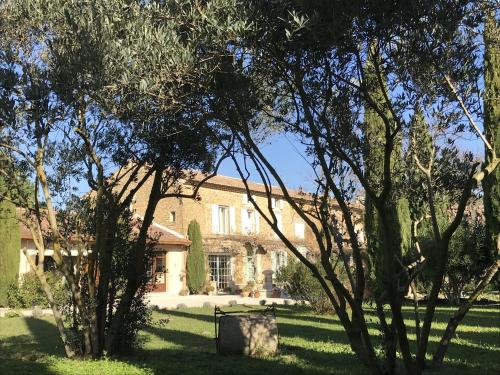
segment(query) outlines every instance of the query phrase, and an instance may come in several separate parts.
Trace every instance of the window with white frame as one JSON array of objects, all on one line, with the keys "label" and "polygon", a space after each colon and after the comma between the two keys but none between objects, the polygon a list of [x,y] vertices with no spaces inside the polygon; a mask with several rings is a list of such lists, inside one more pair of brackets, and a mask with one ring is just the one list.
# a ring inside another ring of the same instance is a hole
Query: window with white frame
[{"label": "window with white frame", "polygon": [[253,234],[258,233],[258,215],[255,210],[251,209],[243,209],[242,208],[241,213],[242,234]]},{"label": "window with white frame", "polygon": [[229,216],[229,207],[227,206],[217,205],[215,211],[215,216],[213,219],[216,223],[215,228],[215,232],[218,233],[224,234],[228,234],[230,229]]},{"label": "window with white frame", "polygon": [[274,209],[279,210],[284,208],[285,206],[285,202],[283,199],[271,198],[271,208]]},{"label": "window with white frame", "polygon": [[304,239],[305,227],[304,223],[298,222],[297,221],[294,225],[295,237],[298,239]]},{"label": "window with white frame", "polygon": [[219,206],[218,211],[219,229],[219,233],[226,234],[228,234],[230,230],[229,215],[229,207],[225,206]]},{"label": "window with white frame", "polygon": [[211,281],[215,281],[218,291],[229,287],[232,278],[231,265],[231,257],[228,255],[208,255],[208,262]]},{"label": "window with white frame", "polygon": [[235,208],[231,206],[212,204],[212,232],[219,234],[229,234],[235,232]]},{"label": "window with white frame", "polygon": [[255,258],[255,254],[253,250],[251,249],[247,249],[246,263],[245,272],[245,277],[247,282],[250,281],[255,281],[256,267]]},{"label": "window with white frame", "polygon": [[283,250],[273,250],[271,253],[271,268],[273,272],[273,278],[275,277],[277,272],[283,267],[287,266],[287,252]]},{"label": "window with white frame", "polygon": [[[275,212],[276,221],[277,227],[280,232],[283,232],[283,222],[281,213],[277,212]],[[274,233],[275,237],[278,237],[278,235],[276,232]]]}]

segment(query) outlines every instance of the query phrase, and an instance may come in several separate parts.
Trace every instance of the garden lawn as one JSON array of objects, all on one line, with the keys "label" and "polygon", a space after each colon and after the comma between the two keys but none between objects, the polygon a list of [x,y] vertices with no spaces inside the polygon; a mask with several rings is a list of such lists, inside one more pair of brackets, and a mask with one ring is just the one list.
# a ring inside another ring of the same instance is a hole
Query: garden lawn
[{"label": "garden lawn", "polygon": [[[281,349],[279,355],[266,358],[254,358],[238,356],[220,356],[215,353],[214,336],[213,309],[192,308],[153,313],[153,324],[140,334],[142,347],[126,358],[118,360],[80,361],[63,359],[63,351],[52,318],[0,318],[0,375],[35,374],[39,375],[60,374],[102,375],[153,374],[235,374],[239,375],[254,374],[365,374],[366,370],[360,366],[351,351],[341,325],[336,317],[313,315],[306,307],[281,307],[277,310]],[[446,361],[446,368],[434,373],[445,374],[500,374],[500,309],[496,307],[477,307],[470,312],[458,331],[452,343]],[[431,343],[436,346],[450,312],[450,308],[438,308]],[[413,324],[408,319],[409,330],[414,333]],[[376,331],[374,315],[371,330]],[[407,318],[411,317],[408,307]]]}]

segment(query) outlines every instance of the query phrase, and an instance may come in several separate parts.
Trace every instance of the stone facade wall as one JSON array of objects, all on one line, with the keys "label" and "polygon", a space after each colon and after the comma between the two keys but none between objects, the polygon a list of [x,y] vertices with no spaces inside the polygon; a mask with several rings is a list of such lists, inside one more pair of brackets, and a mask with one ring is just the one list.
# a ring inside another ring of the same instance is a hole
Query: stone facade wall
[{"label": "stone facade wall", "polygon": [[[271,254],[273,250],[279,250],[288,251],[285,246],[261,216],[258,220],[258,232],[250,235],[242,229],[242,210],[254,210],[252,204],[245,199],[246,194],[243,189],[229,188],[208,183],[199,189],[200,200],[171,198],[162,200],[158,205],[155,214],[154,221],[186,236],[190,220],[196,219],[200,225],[204,246],[205,254],[226,254],[231,256],[232,278],[231,289],[239,289],[246,285],[246,270],[248,249],[253,249],[256,269],[255,281],[259,282],[270,293],[273,287],[272,282],[272,265]],[[284,201],[277,203],[276,213],[281,214],[283,234],[296,245],[302,246],[313,252],[317,252],[312,231],[304,224],[304,238],[297,237],[295,231],[295,224],[304,222],[288,203]],[[212,222],[213,210],[214,205],[230,206],[234,213],[234,221],[229,233],[225,234],[214,233]],[[133,208],[138,214],[143,215],[146,209],[148,195],[150,188],[151,181],[147,181],[134,198]],[[267,197],[263,193],[254,192],[253,196],[260,207],[267,207],[268,203]],[[189,186],[185,186],[183,192],[188,195],[193,189]],[[176,220],[171,221],[173,212]]]}]

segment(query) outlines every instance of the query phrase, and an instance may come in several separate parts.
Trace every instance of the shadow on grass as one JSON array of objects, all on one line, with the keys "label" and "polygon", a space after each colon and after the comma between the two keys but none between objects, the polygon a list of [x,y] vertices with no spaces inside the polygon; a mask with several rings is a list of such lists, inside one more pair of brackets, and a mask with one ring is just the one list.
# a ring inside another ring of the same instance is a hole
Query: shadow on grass
[{"label": "shadow on grass", "polygon": [[[138,349],[130,356],[120,358],[123,362],[149,368],[156,374],[228,374],[246,375],[264,373],[291,375],[300,374],[363,374],[367,371],[360,365],[354,354],[350,352],[347,337],[335,316],[320,316],[312,314],[306,309],[298,306],[278,309],[277,313],[281,343],[281,353],[277,356],[262,358],[255,358],[244,356],[220,356],[215,353],[215,343],[213,337],[213,309],[172,310],[155,313],[155,320],[169,316],[175,319],[165,326],[150,326],[146,328],[144,337],[148,340],[144,348]],[[6,360],[0,359],[0,374],[34,374],[49,375],[53,374],[45,363],[21,360],[22,355],[35,352],[62,357],[64,355],[55,326],[45,319],[25,318],[26,325],[29,329],[29,335],[24,332],[16,336],[7,337],[0,340],[0,358],[9,358]],[[498,346],[499,331],[469,331],[459,333],[460,340],[452,341],[447,358],[446,374],[496,373],[500,365],[494,359],[498,350],[492,349]],[[494,324],[497,311],[474,309],[463,325],[487,327]],[[449,309],[439,309],[436,316],[438,321],[445,322],[451,313]],[[443,331],[434,329],[432,334],[437,337]],[[435,343],[431,343],[429,353],[433,350]],[[411,326],[408,331],[413,332]]]},{"label": "shadow on grass", "polygon": [[[29,330],[29,334],[22,334],[14,336],[10,336],[0,339],[0,374],[52,375],[57,373],[49,368],[48,364],[39,360],[48,355],[63,355],[62,347],[58,333],[54,326],[44,319],[23,318]],[[1,324],[8,324],[9,320],[4,320]]]},{"label": "shadow on grass", "polygon": [[[23,334],[0,339],[0,354],[4,357],[21,357],[25,355],[38,356],[42,354],[47,355],[64,355],[61,341],[57,331],[54,326],[45,319],[23,318],[31,334]],[[8,324],[6,319],[2,324]]]},{"label": "shadow on grass", "polygon": [[6,374],[39,375],[57,375],[58,373],[53,371],[48,368],[48,365],[42,362],[37,362],[24,360],[8,359],[4,359],[0,357],[0,374]]},{"label": "shadow on grass", "polygon": [[27,325],[29,330],[37,343],[44,353],[51,355],[64,355],[64,349],[58,332],[54,325],[50,323],[45,319],[25,318],[25,321]]},{"label": "shadow on grass", "polygon": [[[303,374],[319,374],[332,373],[331,368],[340,367],[343,362],[353,360],[353,356],[345,353],[339,354],[335,353],[319,352],[297,346],[283,346],[280,355],[261,358],[245,356],[225,356],[216,354],[214,338],[183,331],[161,327],[147,327],[145,331],[177,346],[175,349],[159,349],[155,350],[139,349],[132,359],[146,364],[157,374],[170,374],[186,372],[190,374],[236,374],[240,375],[261,373],[284,374],[288,375]],[[181,311],[182,315],[191,318],[199,315]],[[363,373],[360,367],[355,373]],[[340,371],[335,373],[352,373]],[[331,365],[330,371],[326,369]],[[204,317],[202,321],[208,321]],[[175,362],[175,366],[169,366]]]}]

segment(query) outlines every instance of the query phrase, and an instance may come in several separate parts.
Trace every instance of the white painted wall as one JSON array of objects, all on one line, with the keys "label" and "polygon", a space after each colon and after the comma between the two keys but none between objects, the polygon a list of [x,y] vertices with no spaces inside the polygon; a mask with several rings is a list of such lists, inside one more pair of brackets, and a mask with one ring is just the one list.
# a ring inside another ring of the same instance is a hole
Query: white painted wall
[{"label": "white painted wall", "polygon": [[166,294],[173,296],[178,296],[184,286],[183,277],[185,277],[184,273],[185,269],[185,252],[184,248],[179,247],[177,248],[168,248],[166,257],[167,277]]}]

